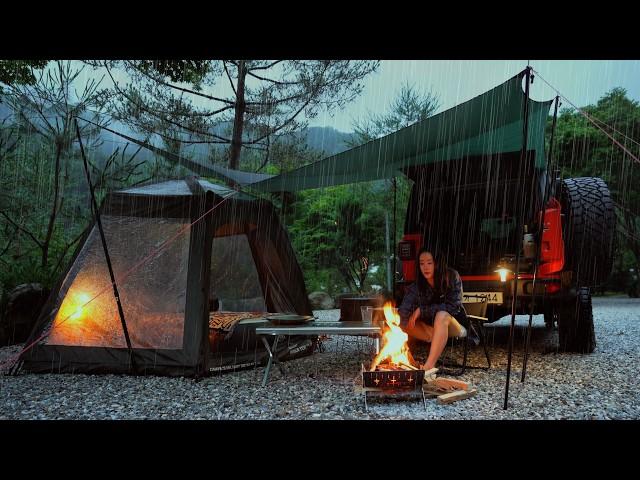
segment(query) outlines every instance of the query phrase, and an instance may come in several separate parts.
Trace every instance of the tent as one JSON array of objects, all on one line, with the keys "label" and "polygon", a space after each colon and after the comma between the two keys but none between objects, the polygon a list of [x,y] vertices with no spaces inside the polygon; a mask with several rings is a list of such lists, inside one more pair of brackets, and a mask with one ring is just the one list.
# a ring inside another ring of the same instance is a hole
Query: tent
[{"label": "tent", "polygon": [[[124,319],[119,314],[98,227],[93,223],[45,305],[27,344],[35,345],[23,353],[24,370],[36,372],[74,372],[153,373],[171,375],[200,375],[206,372],[256,365],[265,360],[266,353],[255,337],[255,327],[265,320],[241,321],[223,332],[208,331],[211,319],[218,312],[209,312],[214,299],[221,312],[253,312],[254,318],[265,312],[283,312],[312,315],[302,274],[285,231],[280,224],[274,206],[268,201],[194,177],[128,188],[108,194],[99,210]],[[277,352],[280,358],[308,352],[313,347],[310,340],[293,338]]]}]

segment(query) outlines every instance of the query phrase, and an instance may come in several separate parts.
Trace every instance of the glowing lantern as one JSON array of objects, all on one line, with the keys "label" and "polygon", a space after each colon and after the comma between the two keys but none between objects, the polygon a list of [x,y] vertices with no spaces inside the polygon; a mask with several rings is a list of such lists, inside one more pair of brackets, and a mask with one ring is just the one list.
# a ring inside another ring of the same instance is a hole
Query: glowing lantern
[{"label": "glowing lantern", "polygon": [[60,312],[58,317],[60,322],[68,322],[75,323],[82,320],[87,315],[88,311],[87,303],[89,303],[91,299],[90,295],[84,292],[79,292],[67,295],[61,307]]}]

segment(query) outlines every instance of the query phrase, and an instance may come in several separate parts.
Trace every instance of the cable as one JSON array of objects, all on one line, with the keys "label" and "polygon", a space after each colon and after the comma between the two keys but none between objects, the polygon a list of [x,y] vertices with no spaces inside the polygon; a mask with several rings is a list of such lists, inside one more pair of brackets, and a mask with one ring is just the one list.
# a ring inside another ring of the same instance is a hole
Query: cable
[{"label": "cable", "polygon": [[640,164],[640,159],[634,155],[594,121],[589,115],[570,101],[567,97],[563,95],[554,87],[548,82],[535,70],[534,71],[538,76],[538,77],[551,88],[555,90],[558,95],[560,96],[572,106],[579,112],[608,137],[626,153],[636,162]]}]

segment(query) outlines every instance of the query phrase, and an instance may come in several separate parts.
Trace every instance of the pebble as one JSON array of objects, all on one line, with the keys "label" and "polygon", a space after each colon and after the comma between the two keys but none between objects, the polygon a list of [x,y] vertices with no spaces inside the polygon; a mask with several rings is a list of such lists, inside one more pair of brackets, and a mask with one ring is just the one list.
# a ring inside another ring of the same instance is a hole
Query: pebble
[{"label": "pebble", "polygon": [[[261,387],[263,367],[206,378],[198,383],[188,378],[149,376],[58,374],[20,374],[16,376],[0,375],[0,419],[366,419],[640,419],[640,378],[637,374],[637,366],[640,362],[640,300],[623,297],[595,297],[593,301],[597,349],[590,355],[564,354],[557,351],[557,329],[547,331],[541,316],[535,316],[525,384],[520,381],[527,316],[517,316],[508,410],[503,410],[507,360],[507,342],[510,318],[504,318],[486,327],[492,366],[491,371],[468,370],[461,379],[473,383],[478,389],[478,396],[445,406],[427,398],[427,411],[423,407],[421,398],[396,399],[379,397],[368,402],[368,411],[364,410],[363,394],[355,391],[359,378],[360,365],[371,361],[373,344],[368,339],[353,337],[332,337],[325,342],[326,352],[288,362],[285,378],[274,368],[266,388]],[[469,364],[476,365],[484,362],[482,347],[475,347],[470,350]],[[0,363],[20,350],[20,346],[0,347]],[[319,318],[338,319],[339,310],[314,311]],[[419,348],[415,353],[419,357],[424,354]]]}]

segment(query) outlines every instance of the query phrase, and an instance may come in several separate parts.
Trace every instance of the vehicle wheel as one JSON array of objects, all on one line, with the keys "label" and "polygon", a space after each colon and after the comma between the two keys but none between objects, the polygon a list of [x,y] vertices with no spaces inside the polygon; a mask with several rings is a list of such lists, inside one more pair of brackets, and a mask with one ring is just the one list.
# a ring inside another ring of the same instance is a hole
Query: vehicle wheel
[{"label": "vehicle wheel", "polygon": [[602,179],[593,177],[567,178],[562,183],[561,196],[562,210],[564,214],[563,231],[565,258],[564,270],[570,270],[574,272],[576,285],[593,286],[603,283],[609,275],[612,269],[616,219],[613,202],[608,187]]},{"label": "vehicle wheel", "polygon": [[591,353],[595,350],[596,344],[595,333],[593,320],[591,296],[589,288],[583,287],[578,290],[576,300],[568,303],[560,309],[558,320],[558,327],[560,350],[564,352]]}]

